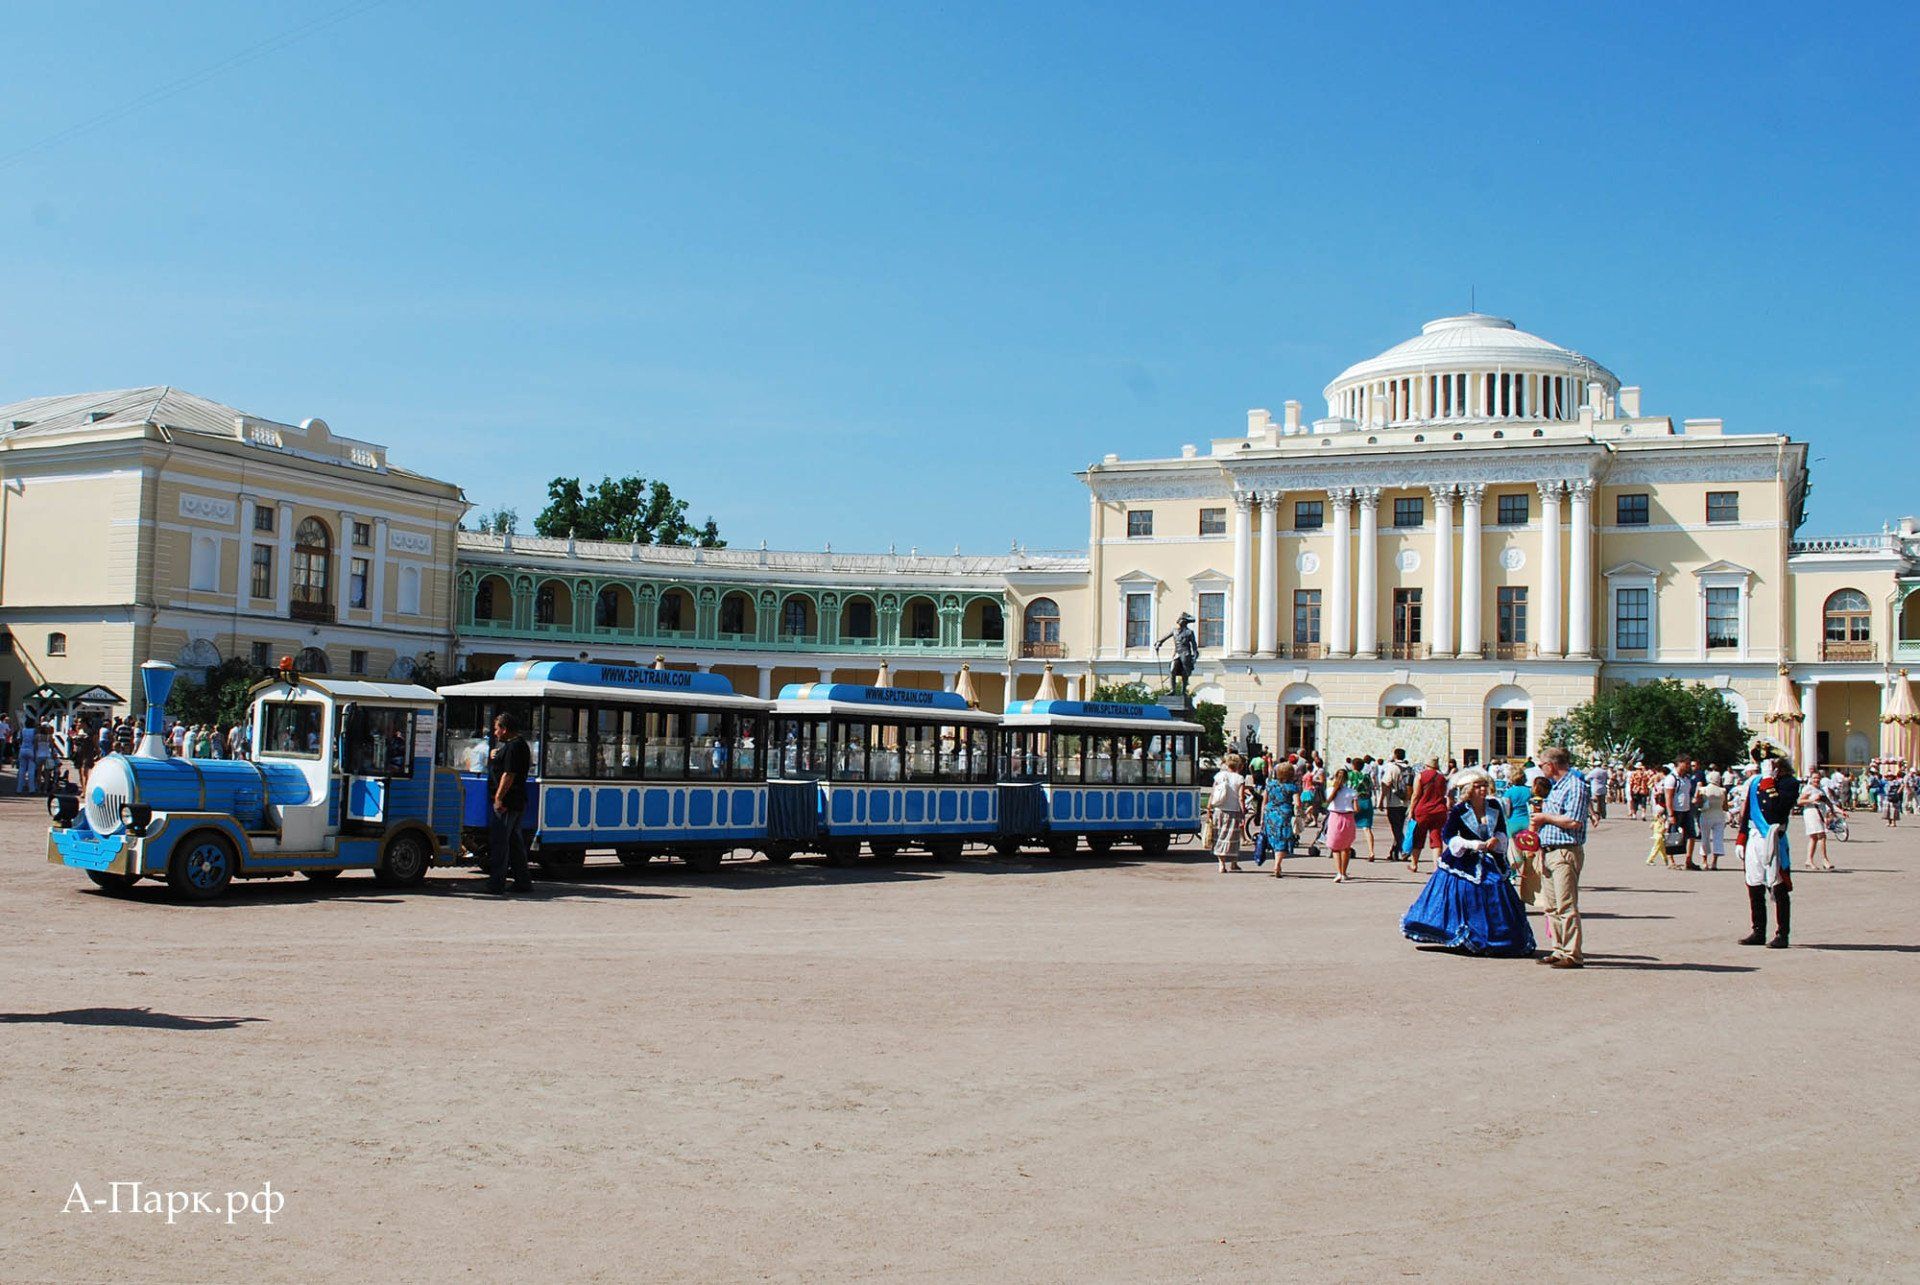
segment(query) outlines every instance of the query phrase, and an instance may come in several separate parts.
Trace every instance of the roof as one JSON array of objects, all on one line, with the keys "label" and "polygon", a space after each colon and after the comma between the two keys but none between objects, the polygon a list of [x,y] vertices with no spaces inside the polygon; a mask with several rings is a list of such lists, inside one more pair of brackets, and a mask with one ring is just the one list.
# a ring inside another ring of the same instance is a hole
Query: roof
[{"label": "roof", "polygon": [[1420,334],[1346,369],[1328,385],[1328,390],[1356,379],[1468,367],[1487,368],[1503,365],[1573,373],[1618,387],[1618,380],[1611,372],[1586,356],[1544,338],[1518,329],[1510,319],[1474,313],[1429,320]]},{"label": "roof", "polygon": [[339,701],[359,701],[382,700],[399,702],[437,704],[441,701],[440,695],[431,689],[409,683],[301,674],[295,684],[289,684],[277,676],[255,684],[249,691],[250,698],[281,688],[290,700],[304,689],[312,689]]},{"label": "roof", "polygon": [[55,700],[67,703],[101,704],[122,704],[122,698],[110,689],[97,684],[49,682],[38,686],[27,698],[41,701]]},{"label": "roof", "polygon": [[1175,718],[1171,710],[1163,706],[1125,703],[1033,699],[1017,701],[1008,706],[1002,722],[1009,727],[1047,727],[1068,725],[1144,735],[1203,731],[1200,725]]},{"label": "roof", "polygon": [[721,707],[760,710],[768,709],[770,703],[747,695],[666,688],[646,688],[575,683],[539,678],[498,678],[444,686],[438,692],[442,698],[468,697],[505,699],[556,700],[586,703],[648,705],[685,705],[706,708]]}]

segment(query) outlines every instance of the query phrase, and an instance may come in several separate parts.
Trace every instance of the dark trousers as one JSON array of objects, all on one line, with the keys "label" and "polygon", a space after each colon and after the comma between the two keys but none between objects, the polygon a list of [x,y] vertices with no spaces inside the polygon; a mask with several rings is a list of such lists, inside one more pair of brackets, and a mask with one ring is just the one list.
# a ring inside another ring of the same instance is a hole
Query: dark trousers
[{"label": "dark trousers", "polygon": [[1398,806],[1390,804],[1386,808],[1391,830],[1392,854],[1397,855],[1404,855],[1405,837],[1405,827],[1407,816],[1407,808],[1403,805]]},{"label": "dark trousers", "polygon": [[489,890],[496,893],[504,893],[510,862],[516,888],[523,890],[531,888],[527,841],[522,826],[524,808],[491,813],[488,830],[489,862]]}]

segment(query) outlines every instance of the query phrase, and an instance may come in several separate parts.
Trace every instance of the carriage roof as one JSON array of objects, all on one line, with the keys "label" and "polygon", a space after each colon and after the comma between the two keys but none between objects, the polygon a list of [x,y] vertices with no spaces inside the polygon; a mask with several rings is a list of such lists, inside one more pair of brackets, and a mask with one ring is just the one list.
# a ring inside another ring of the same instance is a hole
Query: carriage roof
[{"label": "carriage roof", "polygon": [[413,683],[305,675],[295,675],[291,680],[277,676],[257,684],[249,692],[249,699],[263,696],[293,699],[304,691],[311,691],[330,698],[337,703],[385,702],[410,706],[441,703],[441,693]]},{"label": "carriage roof", "polygon": [[778,713],[832,715],[845,717],[899,719],[941,723],[996,724],[999,720],[996,714],[972,709],[958,693],[914,688],[872,687],[853,684],[809,683],[784,686],[774,705]]},{"label": "carriage roof", "polygon": [[1109,732],[1127,732],[1146,735],[1180,733],[1200,733],[1203,729],[1196,723],[1175,719],[1171,711],[1162,706],[1121,703],[1057,700],[1022,700],[1009,705],[1001,723],[1008,728],[1043,729],[1083,728]]},{"label": "carriage roof", "polygon": [[721,675],[689,671],[567,661],[515,661],[502,666],[493,679],[442,687],[442,696],[508,699],[552,699],[574,701],[607,701],[643,704],[717,706],[762,710],[769,708],[769,702],[735,693],[730,682]]}]

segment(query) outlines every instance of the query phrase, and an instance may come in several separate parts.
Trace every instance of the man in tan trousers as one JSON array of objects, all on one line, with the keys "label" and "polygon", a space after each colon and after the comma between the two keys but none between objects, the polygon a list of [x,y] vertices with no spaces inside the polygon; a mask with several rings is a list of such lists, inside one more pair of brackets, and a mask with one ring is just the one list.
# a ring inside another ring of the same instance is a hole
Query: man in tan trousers
[{"label": "man in tan trousers", "polygon": [[1553,784],[1547,797],[1535,811],[1530,824],[1539,834],[1544,858],[1548,912],[1555,934],[1555,950],[1538,961],[1556,968],[1580,968],[1584,966],[1581,923],[1578,911],[1578,882],[1584,862],[1584,844],[1591,805],[1590,789],[1582,776],[1573,771],[1567,749],[1553,745],[1542,752],[1539,764]]}]

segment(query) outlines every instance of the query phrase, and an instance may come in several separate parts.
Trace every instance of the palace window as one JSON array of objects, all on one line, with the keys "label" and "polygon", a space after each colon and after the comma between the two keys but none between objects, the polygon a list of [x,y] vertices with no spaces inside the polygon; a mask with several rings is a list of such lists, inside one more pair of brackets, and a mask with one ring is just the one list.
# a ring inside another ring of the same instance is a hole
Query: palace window
[{"label": "palace window", "polygon": [[[729,595],[720,603],[718,621],[719,632],[723,634],[739,635],[746,632],[746,611],[748,600],[745,595],[736,593]],[[866,603],[870,620],[871,603]]]},{"label": "palace window", "polygon": [[1650,591],[1644,588],[1623,588],[1615,591],[1615,640],[1617,649],[1623,651],[1644,651],[1648,649],[1650,636]]},{"label": "palace window", "polygon": [[982,603],[979,627],[981,641],[996,642],[1004,641],[1004,619],[1001,607],[993,602]]},{"label": "palace window", "polygon": [[274,548],[268,545],[256,544],[252,550],[250,584],[250,595],[255,598],[270,598],[274,595],[273,581]]},{"label": "palace window", "polygon": [[877,634],[873,601],[864,597],[858,597],[848,602],[845,613],[845,637],[859,639],[873,639]]},{"label": "palace window", "polygon": [[552,624],[556,622],[557,598],[554,586],[550,584],[542,584],[536,592],[534,611],[534,620],[536,624]]},{"label": "palace window", "polygon": [[1870,604],[1865,594],[1855,589],[1844,589],[1834,593],[1827,599],[1824,610],[1824,638],[1828,643],[1847,642],[1865,642],[1870,640]]},{"label": "palace window", "polygon": [[1054,600],[1045,597],[1034,599],[1027,607],[1024,614],[1024,642],[1031,644],[1046,644],[1057,645],[1060,640],[1060,611]]},{"label": "palace window", "polygon": [[369,559],[355,558],[351,560],[349,595],[349,607],[363,609],[368,606]]},{"label": "palace window", "polygon": [[63,657],[67,655],[67,635],[63,632],[52,632],[47,635],[46,654],[51,657]]},{"label": "palace window", "polygon": [[1199,535],[1204,536],[1225,535],[1227,530],[1225,507],[1204,507],[1199,512]]},{"label": "palace window", "polygon": [[1393,643],[1396,648],[1407,648],[1416,646],[1422,642],[1422,590],[1418,588],[1396,588],[1393,592]]},{"label": "palace window", "polygon": [[1709,524],[1726,523],[1735,523],[1739,521],[1739,493],[1734,491],[1708,492],[1706,499],[1706,519]]},{"label": "palace window", "polygon": [[475,620],[484,621],[493,619],[495,614],[495,583],[492,578],[482,579],[475,592],[473,614]]},{"label": "palace window", "polygon": [[1527,643],[1527,588],[1523,586],[1503,586],[1497,589],[1497,642],[1503,645],[1518,645]]},{"label": "palace window", "polygon": [[1491,711],[1491,758],[1523,759],[1527,755],[1528,733],[1528,712],[1525,708],[1513,709],[1498,709]]},{"label": "palace window", "polygon": [[1649,494],[1644,493],[1617,495],[1616,506],[1616,523],[1623,526],[1630,525],[1647,525],[1650,520]]},{"label": "palace window", "polygon": [[1317,747],[1318,705],[1289,705],[1286,714],[1286,737],[1285,752],[1292,754],[1311,754]]},{"label": "palace window", "polygon": [[656,615],[657,629],[664,631],[680,631],[685,627],[683,623],[683,607],[684,595],[678,592],[669,591],[662,596],[658,603]]},{"label": "palace window", "polygon": [[1496,524],[1504,526],[1524,526],[1530,519],[1530,497],[1524,493],[1502,495],[1497,496],[1496,515]]},{"label": "palace window", "polygon": [[255,532],[272,533],[275,529],[275,508],[265,505],[257,505],[254,510],[254,528]]},{"label": "palace window", "polygon": [[594,613],[594,625],[599,628],[608,628],[616,626],[618,622],[619,590],[612,588],[604,588],[596,595]]},{"label": "palace window", "polygon": [[372,540],[372,528],[370,523],[361,521],[353,521],[352,526],[352,544],[356,547],[366,548],[371,546]]},{"label": "palace window", "polygon": [[325,607],[330,600],[331,538],[329,530],[320,519],[311,517],[302,521],[296,530],[292,574],[292,602],[313,607]]},{"label": "palace window", "polygon": [[366,675],[368,666],[368,651],[353,648],[349,653],[349,674],[354,675]]},{"label": "palace window", "polygon": [[1127,533],[1130,538],[1150,537],[1153,533],[1153,514],[1151,510],[1132,510],[1127,515]]},{"label": "palace window", "polygon": [[1225,593],[1221,591],[1209,591],[1198,594],[1197,642],[1201,648],[1219,648],[1225,645]]},{"label": "palace window", "polygon": [[805,636],[810,632],[808,626],[808,601],[796,595],[788,598],[783,602],[781,612],[781,632],[786,635],[796,637]]},{"label": "palace window", "polygon": [[1396,528],[1418,528],[1424,523],[1424,499],[1420,497],[1402,497],[1394,499],[1394,518],[1393,523]]},{"label": "palace window", "polygon": [[251,666],[257,670],[265,670],[271,667],[269,643],[263,641],[252,641],[250,645],[249,657]]},{"label": "palace window", "polygon": [[1299,530],[1312,530],[1324,528],[1324,502],[1319,500],[1304,500],[1295,502],[1295,514],[1294,529]]},{"label": "palace window", "polygon": [[1149,648],[1153,645],[1152,628],[1152,595],[1147,592],[1128,592],[1124,598],[1125,620],[1125,646],[1129,648]]},{"label": "palace window", "polygon": [[1293,641],[1295,645],[1318,645],[1321,640],[1321,591],[1317,589],[1304,589],[1294,591],[1293,622]]},{"label": "palace window", "polygon": [[1739,631],[1740,619],[1740,589],[1736,587],[1708,587],[1705,592],[1706,622],[1706,644],[1709,649],[1720,648],[1735,649],[1740,645]]},{"label": "palace window", "polygon": [[915,640],[935,640],[938,635],[937,610],[934,603],[923,598],[908,603],[908,637]]}]

